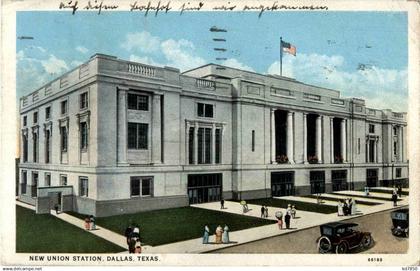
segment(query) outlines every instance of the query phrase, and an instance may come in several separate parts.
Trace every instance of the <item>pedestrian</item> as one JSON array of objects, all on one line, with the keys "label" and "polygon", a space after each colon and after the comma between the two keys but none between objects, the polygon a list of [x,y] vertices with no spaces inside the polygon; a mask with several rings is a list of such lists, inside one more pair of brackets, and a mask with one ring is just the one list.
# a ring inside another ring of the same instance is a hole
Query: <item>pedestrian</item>
[{"label": "pedestrian", "polygon": [[92,230],[96,230],[96,226],[95,219],[93,215],[90,215],[90,229]]},{"label": "pedestrian", "polygon": [[265,218],[268,218],[268,208],[266,205],[264,209],[264,214]]},{"label": "pedestrian", "polygon": [[140,240],[140,232],[139,227],[136,223],[136,225],[134,225],[133,230],[130,236],[131,239]]},{"label": "pedestrian", "polygon": [[126,229],[124,235],[126,237],[127,245],[129,245],[131,233],[132,233],[133,229],[131,224],[129,224],[129,225]]},{"label": "pedestrian", "polygon": [[295,205],[292,205],[291,212],[292,218],[295,219],[296,214],[296,210]]},{"label": "pedestrian", "polygon": [[338,216],[343,216],[344,214],[344,210],[343,212],[344,205],[342,201],[343,200],[339,200],[338,207]]},{"label": "pedestrian", "polygon": [[220,203],[221,205],[221,209],[224,209],[224,199],[222,198]]},{"label": "pedestrian", "polygon": [[280,231],[281,229],[282,231],[283,225],[283,219],[282,221],[283,213],[281,211],[277,211],[276,213],[275,211],[275,216],[277,219],[277,223]]},{"label": "pedestrian", "polygon": [[137,242],[136,238],[130,238],[129,241],[128,245],[129,249],[129,253],[134,253],[135,251],[135,246]]},{"label": "pedestrian", "polygon": [[210,231],[207,225],[205,225],[204,229],[203,240],[203,244],[208,244],[209,240],[209,235]]},{"label": "pedestrian", "polygon": [[248,212],[249,210],[246,200],[245,202],[244,200],[244,204],[245,212]]},{"label": "pedestrian", "polygon": [[230,242],[229,237],[229,229],[227,225],[226,224],[223,230],[222,242],[226,244]]},{"label": "pedestrian", "polygon": [[397,194],[397,189],[395,185],[394,184],[392,192],[393,194]]},{"label": "pedestrian", "polygon": [[242,200],[240,203],[240,204],[242,207],[243,213],[246,213],[246,206],[245,208],[246,202]]},{"label": "pedestrian", "polygon": [[54,208],[57,215],[58,215],[59,206],[58,202],[57,204],[55,204]]},{"label": "pedestrian", "polygon": [[221,226],[219,225],[218,225],[215,232],[215,243],[220,244],[222,243],[222,238],[223,230]]},{"label": "pedestrian", "polygon": [[350,197],[348,200],[348,215],[352,215],[353,201]]},{"label": "pedestrian", "polygon": [[288,204],[286,211],[287,214],[288,212],[290,216],[291,214],[291,204]]},{"label": "pedestrian", "polygon": [[352,215],[356,215],[357,211],[357,209],[356,200],[352,199],[351,216]]},{"label": "pedestrian", "polygon": [[134,249],[133,253],[138,254],[140,254],[142,251],[142,249],[140,241],[137,241],[134,246]]},{"label": "pedestrian", "polygon": [[85,222],[84,225],[86,230],[90,230],[90,218],[88,217],[86,217],[84,221]]},{"label": "pedestrian", "polygon": [[398,194],[401,199],[402,197],[402,186],[400,185],[398,185]]},{"label": "pedestrian", "polygon": [[288,211],[287,213],[286,211],[285,219],[286,229],[289,229],[290,227],[290,222],[291,216]]},{"label": "pedestrian", "polygon": [[263,206],[261,206],[261,217],[262,219],[265,215],[265,207]]},{"label": "pedestrian", "polygon": [[343,215],[346,216],[348,215],[348,207],[347,200],[344,200],[343,207]]},{"label": "pedestrian", "polygon": [[392,194],[392,199],[394,208],[396,205],[397,207],[397,194],[395,193],[396,194]]}]

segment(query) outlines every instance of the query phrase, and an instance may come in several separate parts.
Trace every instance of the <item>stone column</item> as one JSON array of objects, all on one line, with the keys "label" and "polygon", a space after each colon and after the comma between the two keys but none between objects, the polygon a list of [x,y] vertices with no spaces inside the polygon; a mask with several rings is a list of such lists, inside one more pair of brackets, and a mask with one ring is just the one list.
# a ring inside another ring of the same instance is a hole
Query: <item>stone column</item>
[{"label": "stone column", "polygon": [[275,109],[272,108],[271,111],[271,161],[273,164],[276,160],[276,137],[275,120]]},{"label": "stone column", "polygon": [[127,156],[127,147],[128,149],[127,142],[127,94],[128,88],[122,88],[118,87],[118,125],[117,129],[118,129],[117,133],[118,137],[118,159],[117,163],[120,165],[128,165]]},{"label": "stone column", "polygon": [[162,122],[161,117],[161,96],[157,94],[153,94],[152,99],[152,142],[151,146],[152,156],[152,163],[156,164],[160,164],[162,162],[161,155],[162,154],[161,150],[161,142],[162,144],[161,135],[161,126]]},{"label": "stone column", "polygon": [[293,164],[294,162],[294,136],[293,117],[293,112],[290,112],[290,110],[287,114],[287,155],[290,163]]},{"label": "stone column", "polygon": [[318,159],[318,163],[322,163],[322,126],[321,124],[322,120],[322,116],[319,115],[316,119],[316,155]]},{"label": "stone column", "polygon": [[379,141],[379,137],[376,137],[375,140],[375,162],[377,163],[379,162],[378,147]]},{"label": "stone column", "polygon": [[306,164],[308,163],[307,158],[307,114],[305,113],[303,113],[303,158],[304,164]]},{"label": "stone column", "polygon": [[196,164],[198,163],[198,124],[199,123],[195,122],[194,127],[194,142],[193,140],[194,152],[193,163]]},{"label": "stone column", "polygon": [[347,139],[346,132],[346,121],[347,120],[343,119],[341,121],[341,154],[343,161],[343,162],[347,162],[347,152],[346,145]]},{"label": "stone column", "polygon": [[215,164],[215,156],[216,148],[215,144],[216,144],[215,138],[216,134],[216,126],[213,122],[212,128],[211,145],[211,164]]},{"label": "stone column", "polygon": [[330,117],[330,160],[332,164],[335,162],[334,151],[334,127],[333,123],[334,117]]}]

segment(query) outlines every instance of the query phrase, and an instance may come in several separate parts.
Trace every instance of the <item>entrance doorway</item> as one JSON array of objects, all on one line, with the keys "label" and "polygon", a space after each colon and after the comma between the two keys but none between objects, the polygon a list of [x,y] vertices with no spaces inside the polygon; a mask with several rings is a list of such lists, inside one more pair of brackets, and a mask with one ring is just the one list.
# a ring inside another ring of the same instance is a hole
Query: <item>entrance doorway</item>
[{"label": "entrance doorway", "polygon": [[378,169],[367,169],[366,174],[367,178],[366,181],[366,185],[369,187],[376,187],[378,182]]},{"label": "entrance doorway", "polygon": [[325,193],[325,172],[323,171],[311,171],[310,174],[310,180],[311,190],[311,194],[314,194]]},{"label": "entrance doorway", "polygon": [[346,190],[348,189],[347,178],[347,170],[333,170],[332,173],[332,179],[331,177],[332,183],[332,191],[339,191]]},{"label": "entrance doorway", "polygon": [[222,176],[221,172],[216,174],[192,174],[188,175],[188,189],[189,204],[193,204],[209,202],[220,201],[222,193]]},{"label": "entrance doorway", "polygon": [[50,210],[54,210],[56,205],[58,205],[60,212],[62,209],[62,193],[60,192],[50,192],[48,193],[49,201],[49,208]]},{"label": "entrance doorway", "polygon": [[293,195],[295,194],[294,177],[294,172],[292,171],[290,172],[272,172],[271,175],[271,187],[272,195],[273,197],[288,196]]}]

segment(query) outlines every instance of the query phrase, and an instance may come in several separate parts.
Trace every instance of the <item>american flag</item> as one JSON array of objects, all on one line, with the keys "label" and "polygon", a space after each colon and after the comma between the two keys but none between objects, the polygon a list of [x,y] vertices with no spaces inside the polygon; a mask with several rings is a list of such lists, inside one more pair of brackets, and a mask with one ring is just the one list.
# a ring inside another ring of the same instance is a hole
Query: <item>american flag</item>
[{"label": "american flag", "polygon": [[281,42],[281,47],[283,51],[284,52],[288,53],[294,56],[296,56],[296,47],[290,43],[282,41]]}]

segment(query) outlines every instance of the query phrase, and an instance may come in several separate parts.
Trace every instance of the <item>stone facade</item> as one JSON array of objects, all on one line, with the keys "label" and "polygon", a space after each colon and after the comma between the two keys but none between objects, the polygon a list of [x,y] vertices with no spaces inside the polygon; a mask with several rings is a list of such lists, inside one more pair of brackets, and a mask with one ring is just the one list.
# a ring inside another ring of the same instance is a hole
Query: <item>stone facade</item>
[{"label": "stone facade", "polygon": [[[19,168],[20,177],[19,194],[21,199],[34,204],[40,189],[56,191],[56,187],[72,188],[72,195],[61,194],[62,209],[100,216],[182,206],[192,203],[225,199],[245,199],[348,189],[359,189],[365,186],[406,184],[408,177],[406,113],[366,108],[364,100],[353,98],[341,98],[339,91],[308,85],[290,78],[259,74],[211,64],[182,73],[171,67],[157,67],[121,60],[108,55],[96,54],[90,60],[30,94],[20,99],[21,131],[21,154]],[[39,200],[40,213],[52,208],[46,199]]]}]

